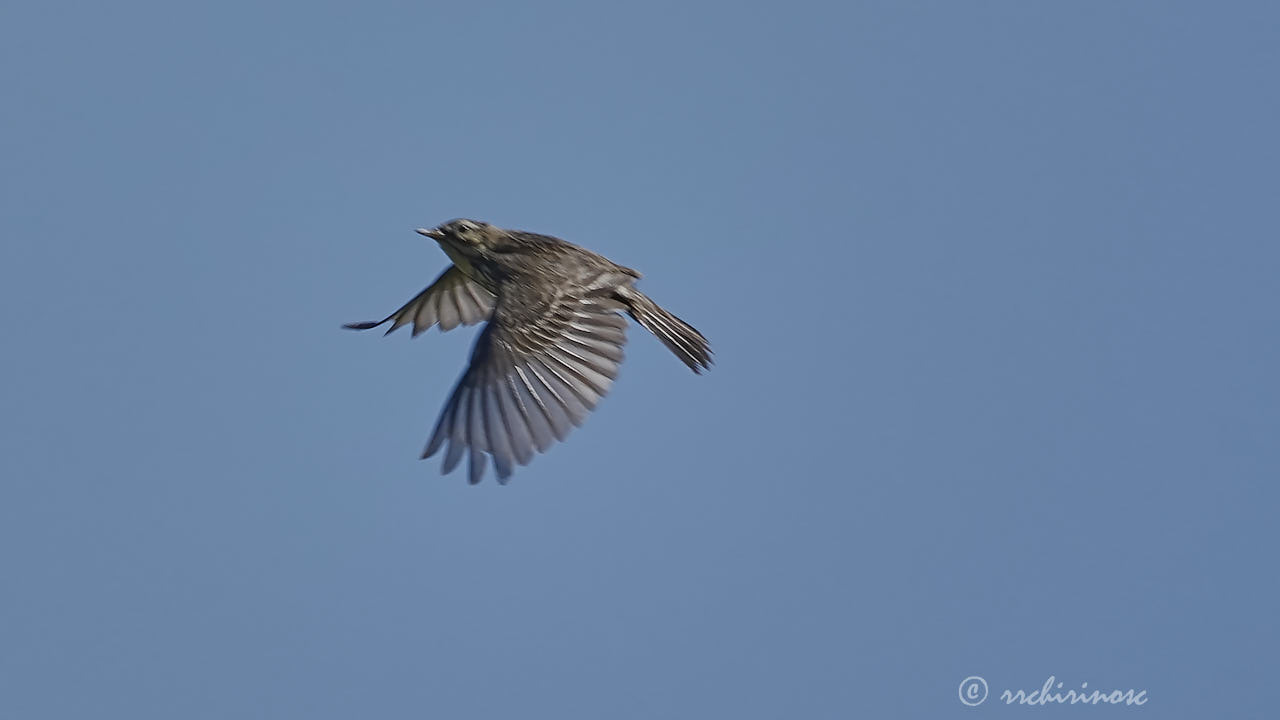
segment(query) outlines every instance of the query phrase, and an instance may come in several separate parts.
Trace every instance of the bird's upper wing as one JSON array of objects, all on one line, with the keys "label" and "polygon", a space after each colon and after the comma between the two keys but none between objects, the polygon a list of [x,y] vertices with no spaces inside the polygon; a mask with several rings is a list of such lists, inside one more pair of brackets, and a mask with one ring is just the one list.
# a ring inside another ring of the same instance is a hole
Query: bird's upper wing
[{"label": "bird's upper wing", "polygon": [[386,335],[409,323],[413,324],[412,335],[416,336],[437,323],[444,332],[461,325],[473,325],[487,318],[494,308],[495,296],[470,279],[456,266],[451,266],[429,286],[395,312],[382,320],[347,324],[346,328],[362,330],[374,328],[390,321],[393,325],[386,331]]},{"label": "bird's upper wing", "polygon": [[530,288],[503,293],[491,319],[478,338],[468,368],[450,396],[422,457],[431,457],[448,441],[442,472],[447,473],[456,467],[466,450],[470,458],[470,483],[479,482],[484,473],[486,453],[492,458],[500,483],[508,479],[515,463],[527,464],[535,453],[547,450],[555,440],[563,441],[574,426],[580,424],[610,388],[623,357],[626,321],[618,312],[623,306],[607,287],[564,286],[537,290]]}]

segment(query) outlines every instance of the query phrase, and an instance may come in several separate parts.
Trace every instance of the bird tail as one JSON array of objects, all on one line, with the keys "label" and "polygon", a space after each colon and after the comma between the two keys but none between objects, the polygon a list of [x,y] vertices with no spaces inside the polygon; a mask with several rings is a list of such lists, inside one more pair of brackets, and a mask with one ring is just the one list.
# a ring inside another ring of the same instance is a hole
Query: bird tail
[{"label": "bird tail", "polygon": [[627,294],[628,312],[633,319],[643,327],[651,332],[683,362],[697,374],[711,365],[711,350],[705,337],[694,328],[660,306],[647,296],[632,287]]}]

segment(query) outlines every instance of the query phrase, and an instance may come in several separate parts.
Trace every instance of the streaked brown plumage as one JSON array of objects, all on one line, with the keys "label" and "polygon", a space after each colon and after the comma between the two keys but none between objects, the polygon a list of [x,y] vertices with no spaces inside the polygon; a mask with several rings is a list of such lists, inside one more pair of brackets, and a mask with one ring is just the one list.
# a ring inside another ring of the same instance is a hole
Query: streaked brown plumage
[{"label": "streaked brown plumage", "polygon": [[459,219],[419,233],[436,240],[454,264],[418,295],[382,321],[348,324],[351,329],[368,329],[390,322],[388,333],[411,323],[415,336],[437,323],[443,331],[488,320],[473,349],[470,364],[446,403],[422,457],[431,457],[447,443],[442,472],[450,473],[466,453],[470,457],[470,483],[482,480],[487,456],[492,458],[499,482],[508,482],[515,464],[525,465],[580,424],[612,385],[623,357],[626,322],[618,313],[625,312],[651,332],[696,373],[711,366],[711,350],[701,333],[665,310],[633,286],[640,274],[587,250],[551,236],[504,229],[473,220]]}]

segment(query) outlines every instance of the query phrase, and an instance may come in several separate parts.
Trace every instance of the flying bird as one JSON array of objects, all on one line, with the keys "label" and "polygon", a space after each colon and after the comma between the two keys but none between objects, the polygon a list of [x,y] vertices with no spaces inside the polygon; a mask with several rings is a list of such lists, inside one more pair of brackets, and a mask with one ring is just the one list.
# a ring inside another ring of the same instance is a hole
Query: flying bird
[{"label": "flying bird", "polygon": [[343,327],[365,331],[391,322],[386,334],[411,323],[413,337],[437,324],[443,331],[487,321],[472,350],[470,363],[447,400],[421,458],[429,458],[447,445],[441,472],[448,475],[468,455],[470,484],[481,480],[490,457],[500,484],[508,482],[516,464],[525,465],[581,423],[611,387],[623,358],[627,315],[653,334],[696,374],[710,367],[712,354],[707,340],[696,329],[665,310],[633,286],[641,274],[556,237],[501,228],[476,220],[459,219],[417,232],[436,241],[453,263],[430,286],[383,320],[348,324]]}]

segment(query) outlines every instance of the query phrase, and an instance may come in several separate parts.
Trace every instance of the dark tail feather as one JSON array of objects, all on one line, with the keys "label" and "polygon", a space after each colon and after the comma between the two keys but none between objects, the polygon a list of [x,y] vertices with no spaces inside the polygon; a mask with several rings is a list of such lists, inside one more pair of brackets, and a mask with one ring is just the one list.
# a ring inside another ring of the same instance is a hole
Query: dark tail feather
[{"label": "dark tail feather", "polygon": [[682,361],[697,374],[711,365],[711,352],[708,341],[694,328],[659,306],[653,300],[633,289],[629,295],[629,313],[632,318],[656,336]]}]

